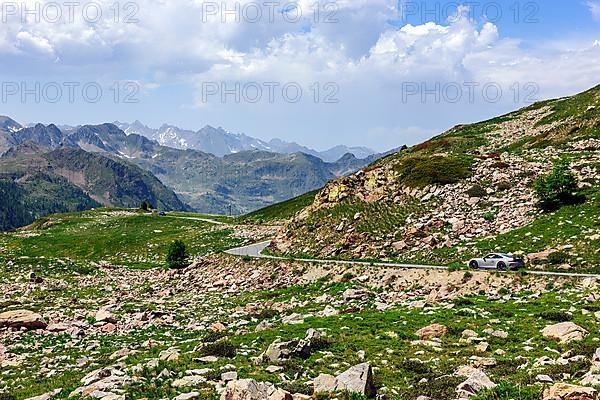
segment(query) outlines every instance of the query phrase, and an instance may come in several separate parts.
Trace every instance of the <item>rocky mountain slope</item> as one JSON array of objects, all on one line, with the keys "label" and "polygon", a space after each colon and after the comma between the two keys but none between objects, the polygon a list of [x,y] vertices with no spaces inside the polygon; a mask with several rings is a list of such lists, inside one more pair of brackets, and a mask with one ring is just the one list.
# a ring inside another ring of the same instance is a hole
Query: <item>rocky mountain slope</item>
[{"label": "rocky mountain slope", "polygon": [[[530,259],[545,258],[552,252],[563,253],[559,268],[587,268],[599,264],[600,230],[596,218],[600,213],[600,85],[584,93],[572,97],[538,103],[522,110],[478,124],[458,126],[426,142],[382,159],[356,174],[330,183],[317,195],[313,204],[297,214],[275,240],[271,250],[279,254],[369,259],[389,259],[448,264],[490,251],[525,252],[531,255]],[[584,204],[567,207],[551,214],[542,214],[536,206],[537,201],[532,186],[536,177],[549,171],[556,160],[567,157],[586,200]]]},{"label": "rocky mountain slope", "polygon": [[324,151],[318,151],[298,144],[294,142],[288,142],[278,139],[266,141],[254,138],[244,134],[236,134],[219,127],[206,126],[198,131],[187,130],[171,125],[164,124],[158,129],[151,128],[138,121],[131,123],[114,122],[114,124],[128,134],[138,134],[153,140],[164,146],[180,149],[192,149],[212,154],[220,157],[244,151],[265,151],[283,154],[303,153],[315,156],[327,162],[334,162],[349,153],[359,159],[363,159],[376,154],[373,150],[363,147],[351,147],[340,145]]},{"label": "rocky mountain slope", "polygon": [[29,152],[45,152],[61,148],[73,148],[103,155],[138,165],[153,174],[174,191],[195,210],[207,213],[225,214],[230,213],[239,214],[292,198],[312,190],[323,187],[328,180],[356,171],[378,157],[374,156],[361,160],[348,153],[335,162],[327,163],[316,157],[304,153],[282,154],[264,151],[245,151],[220,157],[207,153],[189,149],[185,150],[164,146],[141,135],[132,133],[127,134],[113,124],[89,125],[68,129],[60,129],[54,125],[38,124],[30,127],[16,129],[12,131],[0,131],[0,137],[4,137],[4,151],[10,153],[10,146],[19,146],[21,152],[29,145]]}]

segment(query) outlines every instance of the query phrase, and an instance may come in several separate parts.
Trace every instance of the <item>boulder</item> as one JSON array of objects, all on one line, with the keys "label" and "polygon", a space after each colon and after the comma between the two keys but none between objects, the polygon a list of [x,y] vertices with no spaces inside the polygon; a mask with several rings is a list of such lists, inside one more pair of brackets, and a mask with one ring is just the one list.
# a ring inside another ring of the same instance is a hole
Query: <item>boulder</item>
[{"label": "boulder", "polygon": [[63,389],[59,388],[52,391],[46,393],[39,396],[32,397],[27,399],[28,400],[49,400],[55,397],[63,391],[61,390]]},{"label": "boulder", "polygon": [[175,388],[184,387],[194,387],[206,382],[207,379],[203,376],[193,375],[189,376],[186,376],[182,378],[174,380],[171,385],[171,386]]},{"label": "boulder", "polygon": [[47,327],[47,323],[44,320],[41,315],[27,310],[16,310],[14,311],[9,311],[0,313],[0,328],[8,327],[13,328],[40,329],[44,329]]},{"label": "boulder", "polygon": [[446,335],[448,331],[448,329],[446,326],[438,324],[433,324],[423,328],[417,331],[416,334],[421,340],[428,340],[433,338],[442,337]]},{"label": "boulder", "polygon": [[165,361],[171,362],[176,361],[179,359],[180,354],[179,349],[173,347],[160,352],[159,357],[160,360]]},{"label": "boulder", "polygon": [[273,384],[265,382],[258,382],[253,379],[242,379],[228,382],[225,389],[221,395],[221,400],[292,400],[292,395],[283,390],[275,388]]},{"label": "boulder", "polygon": [[272,362],[280,362],[296,356],[305,356],[309,355],[314,341],[322,336],[320,332],[312,328],[308,329],[304,339],[295,339],[291,341],[282,342],[278,339],[273,342],[267,349],[264,354]]},{"label": "boulder", "polygon": [[304,322],[302,315],[295,313],[291,314],[282,318],[282,323],[285,324],[296,325],[303,324]]},{"label": "boulder", "polygon": [[296,341],[289,341],[283,342],[278,339],[276,339],[267,349],[265,352],[265,356],[272,362],[278,362],[283,361],[289,359],[292,355],[293,350],[298,342]]},{"label": "boulder", "polygon": [[113,324],[117,322],[115,317],[114,314],[109,311],[107,307],[103,308],[102,308],[96,312],[95,316],[95,320],[98,322],[113,323]]},{"label": "boulder", "polygon": [[355,300],[367,300],[369,296],[369,292],[367,290],[361,289],[347,289],[342,295],[343,299],[347,302]]},{"label": "boulder", "polygon": [[221,379],[223,382],[227,382],[237,380],[238,375],[236,371],[228,371],[230,372],[225,372],[221,374]]},{"label": "boulder", "polygon": [[376,389],[374,385],[372,367],[370,363],[363,363],[352,367],[336,377],[326,374],[321,374],[313,381],[314,391],[317,393],[327,393],[344,391],[355,392],[373,398],[376,394]]},{"label": "boulder", "polygon": [[542,400],[598,400],[598,393],[595,389],[588,387],[578,386],[561,383],[557,383],[543,392]]},{"label": "boulder", "polygon": [[336,391],[337,382],[335,376],[327,374],[321,374],[314,379],[313,383],[314,393],[328,393]]},{"label": "boulder", "polygon": [[542,330],[542,333],[545,338],[554,339],[558,339],[562,345],[563,344],[581,340],[587,335],[587,331],[581,327],[571,322],[564,322],[549,326],[548,326]]},{"label": "boulder", "polygon": [[496,386],[483,371],[475,370],[469,377],[466,381],[459,385],[456,389],[458,393],[460,398],[469,398],[478,393],[482,390],[487,389],[492,389]]},{"label": "boulder", "polygon": [[200,397],[200,393],[198,392],[190,392],[188,393],[181,394],[177,396],[172,400],[191,400]]},{"label": "boulder", "polygon": [[374,385],[372,367],[370,363],[363,363],[352,367],[336,377],[337,385],[338,390],[345,390],[365,395],[369,397],[374,397],[376,393],[376,389]]}]

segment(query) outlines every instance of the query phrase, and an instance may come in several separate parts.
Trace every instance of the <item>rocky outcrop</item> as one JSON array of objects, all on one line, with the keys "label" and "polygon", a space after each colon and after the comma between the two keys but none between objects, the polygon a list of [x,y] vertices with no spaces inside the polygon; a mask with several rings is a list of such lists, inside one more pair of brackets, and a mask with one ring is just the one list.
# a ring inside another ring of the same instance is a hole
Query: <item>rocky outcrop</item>
[{"label": "rocky outcrop", "polygon": [[[434,250],[453,247],[467,259],[474,255],[465,243],[506,233],[530,224],[540,216],[533,184],[536,177],[549,171],[554,161],[567,153],[574,155],[571,169],[582,187],[596,185],[600,180],[600,171],[595,167],[600,161],[600,140],[570,137],[568,146],[555,147],[548,145],[516,152],[506,148],[512,143],[528,138],[535,142],[537,135],[557,127],[539,123],[552,112],[547,106],[539,109],[516,113],[500,122],[490,122],[483,125],[457,127],[429,141],[376,163],[355,174],[329,183],[315,198],[314,203],[300,212],[281,230],[272,244],[273,251],[286,255],[309,254],[316,257],[338,257],[358,259],[379,259],[388,258],[419,262],[448,262]],[[471,176],[454,183],[438,183],[421,186],[403,181],[401,173],[403,161],[413,158],[450,157],[461,153],[450,144],[456,140],[481,141],[481,146],[465,149],[462,155],[475,160],[471,166]],[[531,254],[531,260],[547,262],[548,249],[541,249]],[[595,151],[593,156],[581,156],[582,149]],[[496,250],[519,252],[521,248]],[[365,211],[352,213],[354,207]],[[473,136],[474,131],[483,131],[480,135]]]}]

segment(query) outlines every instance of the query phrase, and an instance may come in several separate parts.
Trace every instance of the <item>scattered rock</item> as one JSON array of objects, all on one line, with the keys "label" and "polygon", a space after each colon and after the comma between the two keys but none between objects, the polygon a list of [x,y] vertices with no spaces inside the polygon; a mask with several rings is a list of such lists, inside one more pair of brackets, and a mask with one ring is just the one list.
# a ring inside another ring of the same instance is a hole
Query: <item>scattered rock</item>
[{"label": "scattered rock", "polygon": [[558,383],[543,392],[542,400],[598,400],[598,392],[593,388],[571,385],[562,383]]},{"label": "scattered rock", "polygon": [[548,326],[542,330],[542,333],[545,338],[554,339],[558,339],[562,345],[563,344],[581,340],[586,336],[588,332],[581,327],[571,322],[563,322],[554,325]]},{"label": "scattered rock", "polygon": [[282,323],[285,324],[296,325],[303,324],[304,322],[302,315],[295,313],[291,314],[282,318]]},{"label": "scattered rock", "polygon": [[292,400],[291,394],[280,389],[275,388],[272,383],[258,382],[253,379],[243,379],[239,380],[230,381],[221,395],[221,400]]},{"label": "scattered rock", "polygon": [[180,354],[179,349],[175,348],[169,348],[169,349],[162,351],[159,355],[159,359],[163,361],[170,361],[168,362],[177,361],[179,358]]},{"label": "scattered rock", "polygon": [[190,393],[181,394],[175,397],[173,400],[191,400],[200,397],[200,393],[198,392],[188,392]]},{"label": "scattered rock", "polygon": [[315,393],[323,393],[345,391],[355,392],[370,397],[374,397],[376,393],[376,389],[374,385],[372,367],[370,363],[363,363],[352,367],[336,377],[326,374],[319,375],[313,382]]},{"label": "scattered rock", "polygon": [[49,400],[53,398],[62,392],[62,388],[59,388],[52,391],[39,396],[32,397],[27,399],[28,400]]},{"label": "scattered rock", "polygon": [[117,322],[115,317],[113,313],[109,311],[110,306],[102,308],[96,312],[95,316],[95,320],[98,322],[113,323],[113,324]]},{"label": "scattered rock", "polygon": [[237,372],[233,371],[229,371],[231,372],[225,372],[221,374],[221,379],[223,382],[227,382],[235,380],[237,380],[238,375]]},{"label": "scattered rock", "polygon": [[478,393],[484,389],[493,389],[496,385],[489,378],[484,372],[477,370],[470,375],[468,379],[457,387],[457,392],[461,398],[469,398]]},{"label": "scattered rock", "polygon": [[47,327],[47,323],[44,320],[41,315],[27,310],[16,310],[14,311],[9,311],[0,313],[0,328],[8,327],[13,328],[40,329],[44,329]]},{"label": "scattered rock", "polygon": [[445,326],[440,324],[433,324],[423,328],[417,331],[416,334],[421,340],[428,340],[434,338],[442,337],[446,335],[449,329]]}]

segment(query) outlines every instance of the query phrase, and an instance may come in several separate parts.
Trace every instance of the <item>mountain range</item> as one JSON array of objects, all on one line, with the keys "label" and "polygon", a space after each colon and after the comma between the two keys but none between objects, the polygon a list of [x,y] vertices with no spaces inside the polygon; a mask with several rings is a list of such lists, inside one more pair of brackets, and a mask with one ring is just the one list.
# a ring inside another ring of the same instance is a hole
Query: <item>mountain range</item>
[{"label": "mountain range", "polygon": [[[77,198],[84,194],[85,201],[74,202],[74,206],[46,206],[33,213],[38,216],[44,214],[44,210],[50,208],[62,211],[70,211],[95,205],[133,207],[146,200],[163,210],[193,210],[205,213],[243,213],[291,198],[321,187],[328,181],[353,172],[377,159],[379,155],[373,155],[360,160],[348,152],[335,162],[326,162],[316,156],[300,152],[287,154],[259,150],[235,152],[221,157],[202,151],[164,146],[156,141],[135,133],[128,134],[114,124],[88,125],[77,127],[59,127],[53,124],[48,125],[38,124],[26,127],[7,117],[0,117],[0,177],[17,185],[42,179],[54,181],[77,191]],[[56,185],[53,200],[49,190],[46,203],[54,204],[64,202]]]},{"label": "mountain range", "polygon": [[339,145],[325,151],[318,151],[293,142],[287,142],[280,139],[273,139],[265,141],[242,134],[232,133],[220,127],[216,128],[208,125],[197,131],[183,129],[176,126],[165,124],[157,129],[151,128],[138,121],[131,123],[123,123],[118,121],[113,123],[128,134],[138,134],[153,140],[164,146],[180,149],[191,149],[213,154],[220,157],[245,151],[258,150],[284,154],[303,153],[317,157],[327,162],[334,162],[349,153],[360,159],[376,154],[374,150],[364,147],[351,147]]}]

